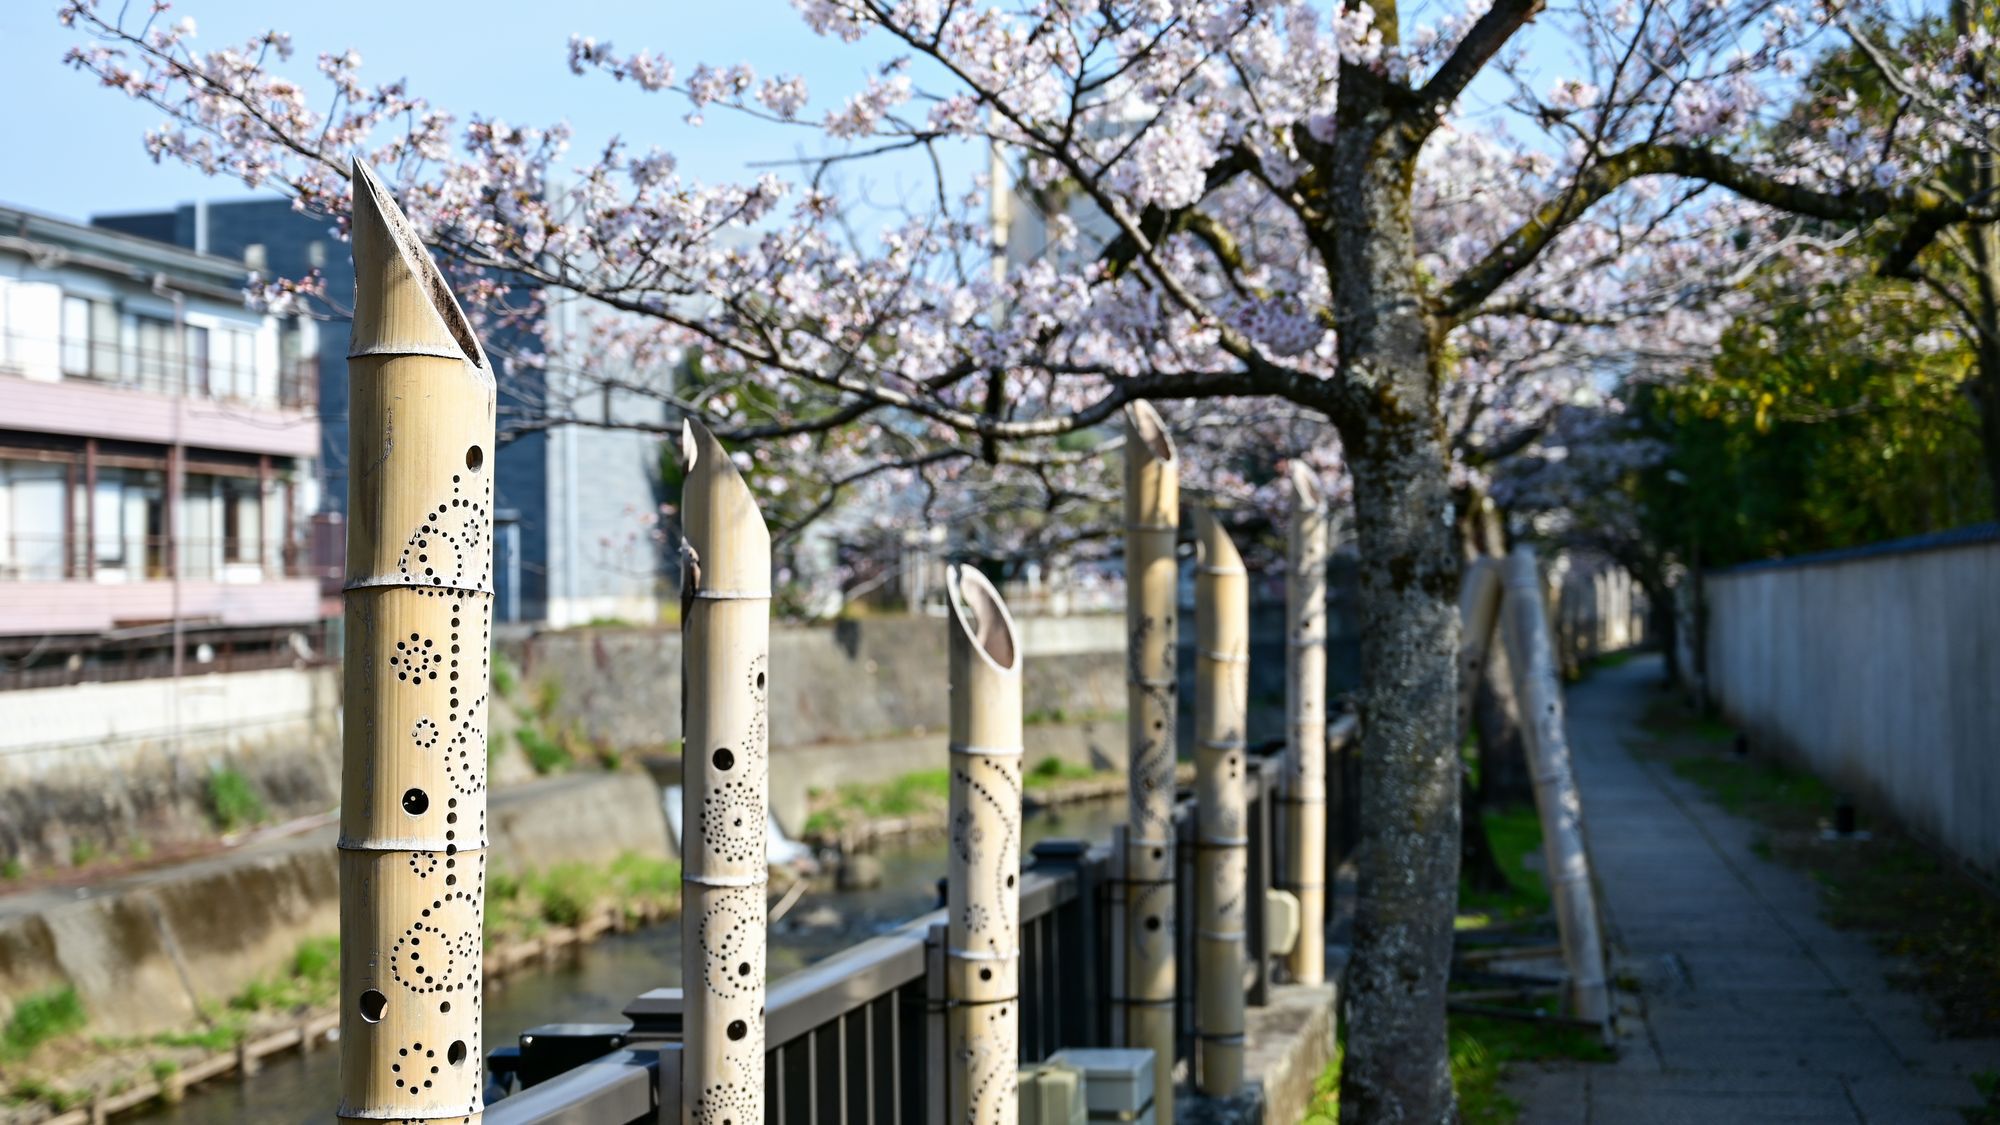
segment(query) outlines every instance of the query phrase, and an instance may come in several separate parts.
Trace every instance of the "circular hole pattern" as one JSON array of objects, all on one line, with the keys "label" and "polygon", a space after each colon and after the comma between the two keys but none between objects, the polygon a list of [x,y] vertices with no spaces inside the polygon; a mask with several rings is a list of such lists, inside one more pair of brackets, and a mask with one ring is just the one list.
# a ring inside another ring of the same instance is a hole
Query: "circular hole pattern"
[{"label": "circular hole pattern", "polygon": [[1161,919],[1155,915],[1149,916],[1145,919],[1145,926],[1148,931],[1158,931],[1161,927]]},{"label": "circular hole pattern", "polygon": [[712,763],[717,770],[727,771],[733,767],[735,762],[733,753],[726,747],[717,749],[712,756]]},{"label": "circular hole pattern", "polygon": [[420,816],[428,810],[429,804],[429,798],[422,788],[411,788],[405,792],[402,798],[402,807],[407,814],[414,816]]},{"label": "circular hole pattern", "polygon": [[359,1013],[366,1022],[373,1024],[381,1021],[386,1011],[387,998],[380,990],[369,989],[362,993],[359,999]]},{"label": "circular hole pattern", "polygon": [[457,1066],[464,1062],[468,1053],[466,1043],[462,1040],[456,1040],[449,1047],[447,1053],[447,1061],[452,1065]]},{"label": "circular hole pattern", "polygon": [[728,1038],[733,1041],[741,1041],[748,1032],[747,1022],[740,1020],[735,1020],[730,1022],[727,1028]]},{"label": "circular hole pattern", "polygon": [[469,471],[477,472],[481,470],[484,460],[484,453],[482,447],[476,444],[468,447],[464,460]]}]

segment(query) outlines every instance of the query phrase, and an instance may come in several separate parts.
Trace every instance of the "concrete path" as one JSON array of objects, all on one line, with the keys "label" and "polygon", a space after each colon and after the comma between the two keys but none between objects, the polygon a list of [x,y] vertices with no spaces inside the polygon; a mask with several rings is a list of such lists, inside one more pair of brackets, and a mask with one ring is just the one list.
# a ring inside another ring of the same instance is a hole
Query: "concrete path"
[{"label": "concrete path", "polygon": [[1890,964],[1860,935],[1837,931],[1822,920],[1816,891],[1806,875],[1754,855],[1755,825],[1718,809],[1661,764],[1641,761],[1627,750],[1663,675],[1659,659],[1647,656],[1595,674],[1569,693],[1570,733],[1615,972],[1640,983],[1639,997],[1625,996],[1620,1059],[1615,1064],[1517,1068],[1508,1088],[1525,1105],[1528,1125],[1728,1125],[1732,1123],[1963,1123],[1956,1107],[1979,1104],[1970,1074],[2000,1068],[2000,1042],[1943,1041],[1925,1024],[1917,997],[1890,987],[1883,977]]}]

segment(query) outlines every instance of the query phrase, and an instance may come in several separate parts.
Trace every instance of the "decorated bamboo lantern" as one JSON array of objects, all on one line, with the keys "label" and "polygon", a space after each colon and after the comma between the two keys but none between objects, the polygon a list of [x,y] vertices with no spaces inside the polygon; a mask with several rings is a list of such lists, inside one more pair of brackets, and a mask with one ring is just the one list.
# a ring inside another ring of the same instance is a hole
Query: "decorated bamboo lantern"
[{"label": "decorated bamboo lantern", "polygon": [[1208,1096],[1230,1096],[1243,1083],[1245,998],[1243,984],[1248,887],[1247,773],[1248,623],[1248,576],[1239,552],[1211,510],[1201,508],[1196,517],[1198,564],[1196,587],[1197,639],[1195,732],[1196,798],[1196,1084]]},{"label": "decorated bamboo lantern", "polygon": [[949,576],[952,612],[949,625],[950,714],[950,849],[947,888],[947,970],[949,1058],[948,1094],[949,1120],[960,1125],[1012,1125],[1017,1119],[1020,849],[1021,845],[1022,672],[1016,629],[1001,597],[984,576],[969,567],[954,567]]},{"label": "decorated bamboo lantern", "polygon": [[682,977],[684,994],[682,1120],[688,1125],[751,1125],[764,1120],[765,1000],[768,785],[768,665],[771,564],[769,535],[755,501],[721,444],[698,421],[685,421],[682,442],[685,470],[682,507],[683,815]]},{"label": "decorated bamboo lantern", "polygon": [[1534,793],[1543,834],[1544,860],[1568,975],[1572,1012],[1581,1019],[1603,1023],[1611,1018],[1605,964],[1582,825],[1581,801],[1571,767],[1561,690],[1540,577],[1533,550],[1519,546],[1505,561],[1504,630],[1518,698],[1527,721],[1524,726]]},{"label": "decorated bamboo lantern", "polygon": [[1474,704],[1491,654],[1491,645],[1502,604],[1502,584],[1498,560],[1479,558],[1467,562],[1461,584],[1460,612],[1461,618],[1461,653],[1457,691],[1456,744],[1462,745],[1472,728]]},{"label": "decorated bamboo lantern", "polygon": [[1291,463],[1292,517],[1288,540],[1286,594],[1287,630],[1287,749],[1284,764],[1284,798],[1286,842],[1279,885],[1295,893],[1300,907],[1300,934],[1287,961],[1288,973],[1299,983],[1315,985],[1324,982],[1327,822],[1326,737],[1328,520],[1323,498],[1312,472],[1301,462]]},{"label": "decorated bamboo lantern", "polygon": [[1155,1050],[1156,1119],[1171,1121],[1175,1048],[1175,860],[1173,815],[1177,732],[1176,612],[1178,593],[1179,463],[1174,445],[1159,414],[1142,401],[1126,407],[1125,478],[1125,544],[1128,644],[1128,821],[1124,845],[1125,877],[1124,978],[1125,1042],[1130,1047]]},{"label": "decorated bamboo lantern", "polygon": [[339,1117],[344,1121],[472,1121],[482,1113],[481,964],[486,822],[486,730],[492,576],[492,517],[495,384],[488,361],[444,279],[405,216],[369,167],[354,165],[351,238],[357,278],[349,366],[349,520],[345,577],[344,742],[339,847],[341,882]]}]

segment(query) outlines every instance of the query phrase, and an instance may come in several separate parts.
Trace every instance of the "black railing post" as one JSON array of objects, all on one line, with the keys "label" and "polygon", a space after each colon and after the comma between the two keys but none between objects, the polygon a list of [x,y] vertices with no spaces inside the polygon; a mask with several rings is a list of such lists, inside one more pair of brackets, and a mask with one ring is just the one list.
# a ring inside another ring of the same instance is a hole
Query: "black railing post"
[{"label": "black railing post", "polygon": [[[1056,976],[1051,990],[1036,989],[1039,995],[1063,999],[1056,1006],[1056,1035],[1050,1051],[1071,1047],[1097,1046],[1107,1042],[1103,1016],[1109,1010],[1109,997],[1099,957],[1099,894],[1104,871],[1102,854],[1093,858],[1088,842],[1074,839],[1047,839],[1032,846],[1033,870],[1075,880],[1076,896],[1041,923],[1052,928],[1055,965],[1042,964],[1041,969]],[[1024,980],[1024,993],[1031,986]]]},{"label": "black railing post", "polygon": [[1274,867],[1272,820],[1277,770],[1273,759],[1259,755],[1246,755],[1246,764],[1254,770],[1251,778],[1254,787],[1247,807],[1248,867],[1246,886],[1246,959],[1254,974],[1246,1001],[1251,1007],[1268,1004],[1270,987],[1270,963],[1267,906]]}]

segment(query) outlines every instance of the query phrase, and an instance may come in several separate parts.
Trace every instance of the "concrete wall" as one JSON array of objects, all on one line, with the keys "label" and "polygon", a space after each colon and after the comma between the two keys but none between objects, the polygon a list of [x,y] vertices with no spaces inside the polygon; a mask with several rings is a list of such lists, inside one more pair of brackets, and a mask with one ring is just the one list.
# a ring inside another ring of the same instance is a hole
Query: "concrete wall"
[{"label": "concrete wall", "polygon": [[326,811],[338,801],[339,771],[337,669],[318,667],[184,676],[178,683],[167,678],[0,692],[0,855],[33,866],[68,863],[79,847],[116,855],[140,839],[156,845],[211,837],[206,792],[211,771],[227,767],[243,775],[278,819]]},{"label": "concrete wall", "polygon": [[[127,876],[93,887],[85,898],[63,887],[9,899],[0,910],[0,1023],[22,997],[66,984],[77,989],[94,1035],[143,1035],[192,1027],[204,1007],[221,1006],[255,980],[283,972],[302,941],[338,933],[338,867],[331,825],[287,840],[259,844],[187,864]],[[627,852],[653,856],[668,855],[667,830],[656,787],[640,773],[556,777],[492,795],[489,862],[494,870],[518,871],[572,861],[603,865]]]},{"label": "concrete wall", "polygon": [[1970,532],[1706,575],[1706,684],[1715,703],[1760,745],[1776,748],[1989,874],[2000,871],[2000,634],[2000,529],[1990,525]]},{"label": "concrete wall", "polygon": [[[947,720],[946,635],[942,618],[894,617],[814,626],[775,626],[771,636],[770,739],[773,750],[943,731]],[[578,723],[586,734],[622,749],[658,749],[678,739],[680,730],[680,637],[678,629],[601,628],[539,633],[512,649],[530,694],[546,683],[558,691],[557,721]],[[1023,621],[1027,714],[1039,717],[1100,715],[1124,710],[1123,617],[1105,616]]]}]

